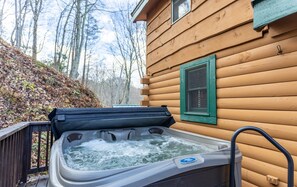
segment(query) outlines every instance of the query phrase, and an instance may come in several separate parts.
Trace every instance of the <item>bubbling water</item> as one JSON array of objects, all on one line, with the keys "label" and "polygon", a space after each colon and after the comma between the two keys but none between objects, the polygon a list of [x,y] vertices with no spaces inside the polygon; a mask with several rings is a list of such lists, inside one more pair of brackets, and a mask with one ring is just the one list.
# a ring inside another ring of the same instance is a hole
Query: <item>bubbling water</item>
[{"label": "bubbling water", "polygon": [[81,143],[80,145],[75,146],[71,146],[65,149],[64,156],[66,162],[69,167],[78,170],[103,170],[116,169],[140,165],[157,162],[184,155],[206,153],[217,150],[202,144],[200,145],[180,138],[163,135],[148,135],[131,140],[108,142],[102,139],[96,139]]}]

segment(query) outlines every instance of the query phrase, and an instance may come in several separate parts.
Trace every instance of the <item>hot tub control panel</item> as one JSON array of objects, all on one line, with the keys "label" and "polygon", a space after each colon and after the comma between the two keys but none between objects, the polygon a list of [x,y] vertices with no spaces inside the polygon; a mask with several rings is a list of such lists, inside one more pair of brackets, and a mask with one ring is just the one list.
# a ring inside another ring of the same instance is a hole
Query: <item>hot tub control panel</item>
[{"label": "hot tub control panel", "polygon": [[175,163],[178,168],[183,168],[191,166],[200,164],[204,163],[204,158],[199,155],[187,155],[189,156],[185,156],[179,157],[175,159],[174,160]]}]

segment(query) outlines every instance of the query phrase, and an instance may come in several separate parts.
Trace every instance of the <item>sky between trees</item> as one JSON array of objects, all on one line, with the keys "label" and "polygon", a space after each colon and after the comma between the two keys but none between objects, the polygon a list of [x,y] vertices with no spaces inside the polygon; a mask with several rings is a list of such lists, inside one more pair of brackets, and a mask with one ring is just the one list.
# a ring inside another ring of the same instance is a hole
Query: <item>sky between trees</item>
[{"label": "sky between trees", "polygon": [[131,94],[131,86],[139,87],[139,78],[144,76],[145,52],[145,27],[144,23],[132,23],[130,14],[138,1],[134,0],[126,1],[128,0],[0,0],[0,37],[10,43],[35,59],[53,67],[73,79],[79,80],[91,89],[96,92],[103,104],[107,106],[114,104],[138,104],[139,97],[135,97],[135,93]]}]

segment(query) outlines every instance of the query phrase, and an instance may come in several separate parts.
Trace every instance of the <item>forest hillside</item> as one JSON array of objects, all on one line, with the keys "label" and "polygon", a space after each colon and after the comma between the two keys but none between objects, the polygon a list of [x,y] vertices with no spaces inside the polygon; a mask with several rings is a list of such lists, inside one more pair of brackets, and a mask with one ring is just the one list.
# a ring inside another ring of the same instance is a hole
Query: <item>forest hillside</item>
[{"label": "forest hillside", "polygon": [[54,69],[38,62],[33,62],[31,58],[27,56],[1,39],[0,40],[0,129],[22,121],[34,121],[47,120],[48,113],[55,107],[101,107],[99,100],[96,97],[90,90],[84,88],[78,81],[74,81],[60,73]]}]

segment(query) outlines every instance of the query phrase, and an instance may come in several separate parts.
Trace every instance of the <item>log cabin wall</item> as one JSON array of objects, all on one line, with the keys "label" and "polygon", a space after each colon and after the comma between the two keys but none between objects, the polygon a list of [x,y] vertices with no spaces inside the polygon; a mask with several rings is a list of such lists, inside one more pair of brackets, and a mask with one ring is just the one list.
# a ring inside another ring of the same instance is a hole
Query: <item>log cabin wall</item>
[{"label": "log cabin wall", "polygon": [[[191,0],[191,12],[175,23],[171,24],[171,0],[163,0],[152,10],[147,14],[147,79],[143,82],[148,84],[142,91],[146,98],[142,101],[142,105],[154,106],[167,105],[177,122],[172,128],[184,130],[222,139],[229,140],[235,130],[240,127],[250,125],[262,128],[271,135],[292,154],[295,163],[297,163],[297,32],[296,15],[285,18],[269,25],[258,32],[253,30],[253,10],[250,0]],[[211,125],[180,120],[180,65],[215,53],[217,59],[216,63],[217,89],[217,125]],[[267,181],[266,176],[270,175],[279,178],[279,186],[287,186],[287,165],[285,157],[279,152],[263,137],[251,132],[239,135],[238,146],[243,154],[242,169],[242,186],[274,186]],[[297,185],[297,164],[295,164],[295,185]]]}]

